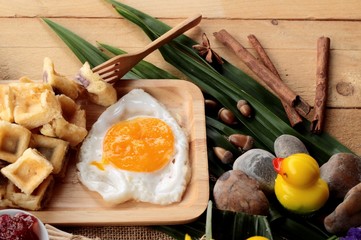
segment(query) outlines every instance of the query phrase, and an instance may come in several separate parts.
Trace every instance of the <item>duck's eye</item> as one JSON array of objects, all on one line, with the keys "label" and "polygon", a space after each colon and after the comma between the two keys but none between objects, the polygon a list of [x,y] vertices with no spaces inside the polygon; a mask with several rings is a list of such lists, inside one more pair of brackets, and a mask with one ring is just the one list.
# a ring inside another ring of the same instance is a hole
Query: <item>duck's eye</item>
[{"label": "duck's eye", "polygon": [[288,178],[288,177],[287,173],[283,173],[283,176],[287,178]]}]

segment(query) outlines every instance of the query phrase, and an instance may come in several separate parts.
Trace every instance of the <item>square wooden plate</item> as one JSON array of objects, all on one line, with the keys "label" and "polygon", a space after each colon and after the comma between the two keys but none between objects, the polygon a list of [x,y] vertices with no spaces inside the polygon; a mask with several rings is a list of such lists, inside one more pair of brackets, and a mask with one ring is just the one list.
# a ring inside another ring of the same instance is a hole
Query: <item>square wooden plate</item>
[{"label": "square wooden plate", "polygon": [[[180,80],[123,80],[116,84],[119,98],[134,88],[142,88],[166,106],[188,134],[190,147],[189,153],[192,171],[192,177],[181,202],[165,206],[131,201],[115,206],[107,206],[98,194],[90,191],[79,182],[77,175],[76,164],[77,160],[75,154],[70,160],[65,178],[57,182],[53,194],[49,203],[45,209],[31,212],[45,223],[61,225],[90,225],[94,226],[119,225],[144,225],[177,224],[187,223],[194,220],[205,211],[209,197],[208,162],[207,158],[204,101],[203,96],[199,88],[191,82]],[[89,129],[105,108],[91,104],[84,105],[87,113],[87,125]]]}]

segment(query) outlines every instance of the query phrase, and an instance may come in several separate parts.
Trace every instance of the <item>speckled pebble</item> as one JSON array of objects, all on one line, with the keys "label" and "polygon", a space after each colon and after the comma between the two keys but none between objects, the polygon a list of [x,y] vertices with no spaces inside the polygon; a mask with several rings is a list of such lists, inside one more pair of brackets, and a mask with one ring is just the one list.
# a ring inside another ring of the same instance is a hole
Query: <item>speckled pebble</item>
[{"label": "speckled pebble", "polygon": [[277,157],[284,158],[296,153],[304,153],[308,154],[308,150],[307,149],[301,140],[296,137],[292,135],[287,134],[283,134],[276,139],[274,143],[274,148],[275,154]]},{"label": "speckled pebble", "polygon": [[251,178],[241,171],[237,170],[229,170],[220,176],[215,185],[213,191],[214,200],[216,205],[218,209],[229,211],[240,212],[244,212],[248,214],[259,215],[267,215],[269,212],[269,203],[267,198],[264,193],[260,189],[260,187],[257,181]]},{"label": "speckled pebble", "polygon": [[275,157],[272,153],[262,149],[251,149],[246,152],[240,156],[236,159],[233,165],[233,169],[242,171],[259,182],[261,188],[265,193],[269,193],[273,192],[274,188],[274,184],[277,173],[274,169],[272,161]]},{"label": "speckled pebble", "polygon": [[343,199],[345,195],[350,189],[356,185],[361,182],[361,158],[358,156],[351,153],[338,153],[331,156],[329,160],[320,167],[320,174],[321,178],[325,180],[329,186],[330,192],[330,196],[337,199]]},{"label": "speckled pebble", "polygon": [[345,232],[352,227],[357,227],[361,226],[361,182],[359,184],[352,188],[347,193],[343,202],[338,205],[335,210],[324,219],[324,223],[325,227],[329,232],[334,234],[341,233]]}]

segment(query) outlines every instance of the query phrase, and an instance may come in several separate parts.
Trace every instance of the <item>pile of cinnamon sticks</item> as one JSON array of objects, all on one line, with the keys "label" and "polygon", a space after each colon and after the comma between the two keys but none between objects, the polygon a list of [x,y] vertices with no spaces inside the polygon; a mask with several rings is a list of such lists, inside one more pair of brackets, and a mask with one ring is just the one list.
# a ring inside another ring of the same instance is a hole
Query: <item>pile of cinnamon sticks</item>
[{"label": "pile of cinnamon sticks", "polygon": [[[258,55],[259,59],[255,57],[245,48],[230,34],[225,30],[223,29],[218,32],[214,33],[214,37],[235,53],[250,69],[253,72],[278,96],[281,101],[290,122],[290,125],[293,127],[302,122],[302,117],[306,118],[311,109],[310,105],[302,98],[290,89],[282,80],[277,70],[265,51],[258,39],[253,35],[249,35],[248,39]],[[328,66],[329,58],[330,40],[328,37],[319,37],[317,44],[317,59],[316,82],[316,89],[314,107],[314,115],[311,122],[311,132],[318,134],[322,132],[324,126],[324,122],[327,96]]]}]

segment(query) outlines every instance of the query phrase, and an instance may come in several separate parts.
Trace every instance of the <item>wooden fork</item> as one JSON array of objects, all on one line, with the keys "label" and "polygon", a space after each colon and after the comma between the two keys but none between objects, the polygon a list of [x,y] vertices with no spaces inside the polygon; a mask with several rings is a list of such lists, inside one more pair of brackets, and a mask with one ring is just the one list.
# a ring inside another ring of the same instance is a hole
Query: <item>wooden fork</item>
[{"label": "wooden fork", "polygon": [[149,44],[142,50],[135,53],[124,54],[122,55],[116,56],[101,64],[93,68],[92,70],[97,73],[107,82],[111,82],[121,78],[123,76],[135,66],[139,62],[149,54],[160,47],[191,28],[197,25],[201,21],[202,17],[199,13],[187,19],[168,31],[164,34]]}]

